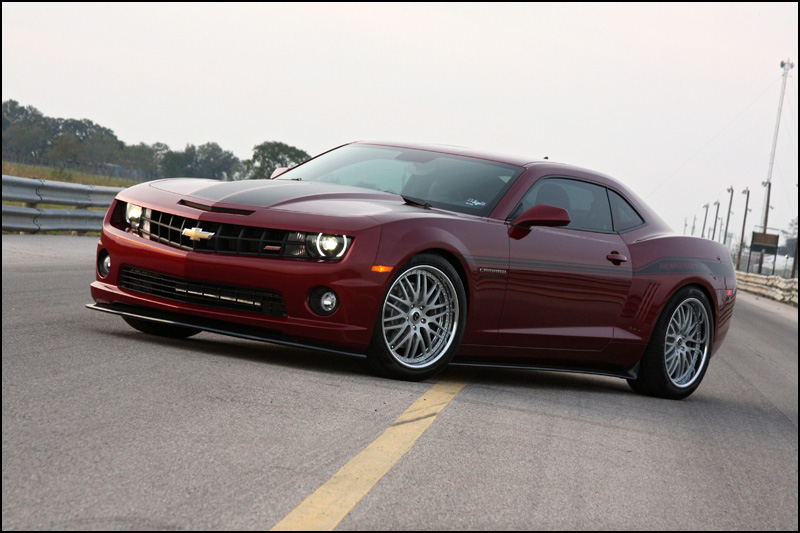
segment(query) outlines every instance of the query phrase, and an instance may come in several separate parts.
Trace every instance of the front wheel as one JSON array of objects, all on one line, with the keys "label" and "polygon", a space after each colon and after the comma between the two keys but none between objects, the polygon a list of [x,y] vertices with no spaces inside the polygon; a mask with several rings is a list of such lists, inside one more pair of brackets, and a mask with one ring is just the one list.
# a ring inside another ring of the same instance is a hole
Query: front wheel
[{"label": "front wheel", "polygon": [[707,369],[712,346],[714,329],[710,304],[705,294],[697,287],[685,287],[676,293],[668,303],[658,320],[647,349],[642,357],[639,374],[636,380],[627,380],[633,390],[642,394],[671,399],[684,399],[696,390],[703,378]]},{"label": "front wheel", "polygon": [[422,254],[411,259],[401,270],[390,286],[382,302],[376,322],[368,355],[370,366],[378,372],[395,378],[407,380],[423,380],[435,375],[446,367],[458,349],[466,321],[466,293],[462,282],[454,267],[440,255]]}]

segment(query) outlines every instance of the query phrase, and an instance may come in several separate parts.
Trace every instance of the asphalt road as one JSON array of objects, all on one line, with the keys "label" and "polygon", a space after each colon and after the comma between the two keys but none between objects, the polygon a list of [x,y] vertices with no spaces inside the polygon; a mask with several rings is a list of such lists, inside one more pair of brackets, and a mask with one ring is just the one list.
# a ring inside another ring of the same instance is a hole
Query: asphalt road
[{"label": "asphalt road", "polygon": [[[150,337],[132,330],[121,319],[88,310],[96,238],[2,235],[3,326],[2,341],[2,529],[270,529],[388,429],[436,381],[409,383],[372,377],[356,359],[205,334],[179,341]],[[651,399],[634,394],[621,379],[519,370],[448,370],[448,376],[470,380],[413,445],[340,522],[337,529],[526,529],[766,530],[798,529],[798,317],[796,309],[740,293],[730,334],[697,392],[684,402]]]}]

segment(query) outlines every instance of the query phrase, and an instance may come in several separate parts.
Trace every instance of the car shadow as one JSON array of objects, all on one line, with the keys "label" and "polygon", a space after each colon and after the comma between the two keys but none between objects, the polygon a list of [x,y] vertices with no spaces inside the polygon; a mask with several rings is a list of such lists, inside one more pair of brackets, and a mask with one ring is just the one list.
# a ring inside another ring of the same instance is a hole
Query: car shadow
[{"label": "car shadow", "polygon": [[133,330],[128,331],[94,327],[90,327],[92,331],[99,335],[106,335],[119,339],[133,340],[153,346],[167,347],[187,353],[229,357],[253,362],[275,364],[288,368],[301,369],[346,375],[358,374],[372,376],[363,365],[364,359],[358,357],[309,349],[229,337],[208,333],[202,333],[197,336],[179,339],[151,335]]}]

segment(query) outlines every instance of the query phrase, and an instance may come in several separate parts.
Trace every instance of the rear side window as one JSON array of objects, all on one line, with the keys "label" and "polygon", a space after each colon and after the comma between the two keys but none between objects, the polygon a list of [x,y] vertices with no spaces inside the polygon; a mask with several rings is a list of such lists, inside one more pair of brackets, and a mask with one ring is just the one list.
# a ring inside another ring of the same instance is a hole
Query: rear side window
[{"label": "rear side window", "polygon": [[643,225],[644,221],[631,205],[621,196],[613,190],[608,190],[614,226],[614,230],[618,232],[623,232],[636,227]]}]

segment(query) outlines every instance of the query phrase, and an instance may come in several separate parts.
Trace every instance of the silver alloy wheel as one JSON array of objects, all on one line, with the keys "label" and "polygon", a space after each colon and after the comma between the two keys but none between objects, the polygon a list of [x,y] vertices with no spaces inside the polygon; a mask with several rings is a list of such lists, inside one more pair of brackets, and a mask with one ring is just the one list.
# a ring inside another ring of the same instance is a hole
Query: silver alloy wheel
[{"label": "silver alloy wheel", "polygon": [[674,311],[668,325],[665,338],[664,354],[667,374],[673,385],[680,388],[685,388],[693,384],[701,373],[708,353],[710,332],[708,315],[705,305],[699,300],[695,298],[687,298]]},{"label": "silver alloy wheel", "polygon": [[446,274],[433,266],[422,265],[411,268],[400,275],[389,290],[383,304],[381,317],[383,337],[387,348],[395,360],[402,365],[414,369],[420,369],[432,365],[444,355],[455,338],[459,317],[459,304],[456,289]]}]

